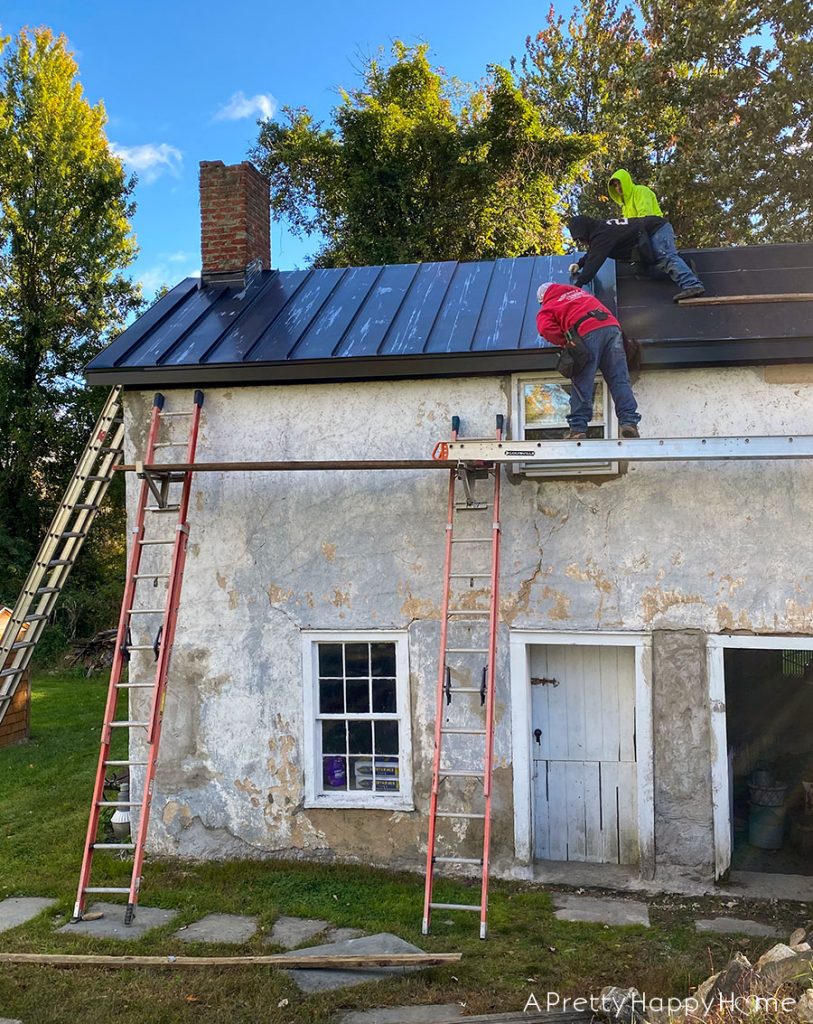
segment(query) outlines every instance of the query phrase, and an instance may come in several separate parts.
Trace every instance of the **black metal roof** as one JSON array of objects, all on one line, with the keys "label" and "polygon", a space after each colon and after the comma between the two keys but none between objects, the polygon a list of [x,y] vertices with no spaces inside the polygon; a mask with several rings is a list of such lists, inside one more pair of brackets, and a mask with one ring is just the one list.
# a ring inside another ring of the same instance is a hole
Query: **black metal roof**
[{"label": "black metal roof", "polygon": [[[223,384],[293,382],[524,371],[552,367],[556,354],[536,332],[536,287],[545,280],[565,281],[571,257],[543,256],[467,263],[446,262],[365,267],[261,272],[243,290],[186,279],[164,296],[87,366],[90,383],[148,387],[212,383]],[[595,282],[596,294],[617,313],[626,330],[643,341],[645,365],[675,366],[810,359],[813,351],[812,303],[800,302],[678,308],[670,301],[676,287],[670,282],[637,281],[627,267],[620,267],[617,284],[615,265],[608,260]],[[711,295],[813,292],[813,245],[784,245],[698,251],[692,255]]]}]

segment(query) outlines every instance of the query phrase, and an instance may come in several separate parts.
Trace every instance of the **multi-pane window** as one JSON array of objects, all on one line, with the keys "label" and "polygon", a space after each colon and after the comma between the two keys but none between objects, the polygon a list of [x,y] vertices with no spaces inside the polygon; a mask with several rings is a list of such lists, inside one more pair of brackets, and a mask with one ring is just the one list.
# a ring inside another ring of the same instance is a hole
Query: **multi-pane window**
[{"label": "multi-pane window", "polygon": [[311,678],[309,684],[313,726],[308,789],[316,803],[369,806],[402,804],[411,800],[409,773],[409,734],[406,690],[405,639],[399,635],[369,633],[334,637],[308,637]]},{"label": "multi-pane window", "polygon": [[[515,378],[512,435],[514,439],[541,441],[562,439],[568,429],[567,417],[570,408],[571,382],[558,375],[546,375],[520,376]],[[595,383],[592,414],[587,430],[588,438],[608,438],[617,436],[617,424],[604,380],[599,376]],[[616,472],[617,465],[609,462],[592,462],[569,465],[546,466],[539,462],[523,467],[523,471],[537,475],[566,475]]]}]

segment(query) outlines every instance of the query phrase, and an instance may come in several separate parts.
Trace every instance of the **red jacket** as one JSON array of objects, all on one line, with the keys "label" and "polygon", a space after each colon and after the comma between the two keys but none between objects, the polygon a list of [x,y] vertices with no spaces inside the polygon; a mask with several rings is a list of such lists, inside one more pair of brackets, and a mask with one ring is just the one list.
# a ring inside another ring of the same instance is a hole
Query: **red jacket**
[{"label": "red jacket", "polygon": [[566,344],[565,332],[571,330],[578,320],[592,310],[602,310],[608,314],[608,318],[600,321],[594,318],[586,319],[577,329],[577,333],[581,336],[599,328],[611,326],[620,327],[619,322],[599,300],[584,290],[573,285],[561,284],[551,284],[545,293],[543,303],[537,315],[537,327],[539,334],[549,342],[563,348]]}]

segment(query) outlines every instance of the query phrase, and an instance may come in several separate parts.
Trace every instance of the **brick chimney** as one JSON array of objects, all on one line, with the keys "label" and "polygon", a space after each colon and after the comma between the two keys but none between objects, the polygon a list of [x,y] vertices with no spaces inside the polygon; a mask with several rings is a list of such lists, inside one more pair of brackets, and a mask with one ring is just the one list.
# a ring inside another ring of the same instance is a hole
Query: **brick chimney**
[{"label": "brick chimney", "polygon": [[250,162],[226,166],[220,161],[201,161],[200,166],[201,248],[202,256],[202,283],[244,286],[258,269],[271,269],[270,240],[270,203],[268,182]]}]

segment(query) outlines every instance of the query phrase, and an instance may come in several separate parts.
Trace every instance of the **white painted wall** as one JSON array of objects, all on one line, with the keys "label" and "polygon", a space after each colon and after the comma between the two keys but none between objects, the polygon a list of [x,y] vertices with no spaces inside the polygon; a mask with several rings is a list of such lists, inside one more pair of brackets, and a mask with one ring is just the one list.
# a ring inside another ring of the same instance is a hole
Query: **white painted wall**
[{"label": "white painted wall", "polygon": [[[431,752],[446,483],[443,472],[198,475],[193,486],[190,551],[166,713],[151,848],[191,856],[292,854],[353,856],[388,863],[420,864]],[[496,869],[510,872],[513,856],[508,629],[647,631],[654,629],[744,630],[813,633],[812,465],[785,462],[773,464],[641,464],[609,482],[525,480],[504,485],[501,665],[497,710]],[[451,415],[462,415],[465,434],[492,435],[494,413],[510,411],[510,379],[466,379],[207,390],[199,452],[202,460],[427,458],[436,440],[447,437]],[[405,629],[409,630],[416,812],[308,811],[303,808],[301,629]],[[813,430],[813,383],[806,367],[786,368],[789,383],[768,383],[761,368],[648,372],[636,387],[646,435],[799,433]],[[127,394],[128,461],[140,455],[152,394]],[[188,407],[192,392],[170,392],[167,408]]]}]

